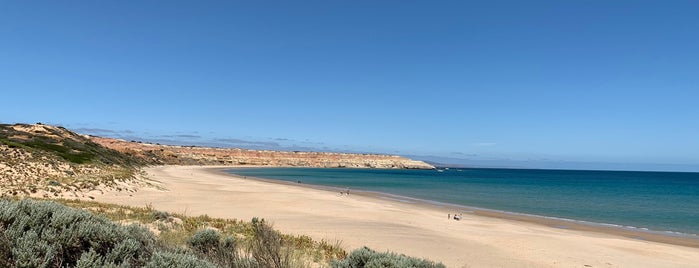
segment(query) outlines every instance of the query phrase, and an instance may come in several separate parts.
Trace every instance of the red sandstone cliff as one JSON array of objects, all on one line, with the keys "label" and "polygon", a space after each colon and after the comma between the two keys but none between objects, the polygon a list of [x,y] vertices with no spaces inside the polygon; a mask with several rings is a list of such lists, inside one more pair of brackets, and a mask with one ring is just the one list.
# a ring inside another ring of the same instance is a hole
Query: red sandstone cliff
[{"label": "red sandstone cliff", "polygon": [[343,153],[309,152],[263,151],[228,148],[215,148],[184,146],[173,146],[131,142],[118,139],[95,137],[89,137],[92,141],[105,147],[144,159],[154,164],[205,165],[251,165],[295,167],[315,167],[334,168],[338,167],[357,168],[385,168],[408,169],[430,169],[435,168],[427,163],[398,156],[371,154],[353,154]]}]

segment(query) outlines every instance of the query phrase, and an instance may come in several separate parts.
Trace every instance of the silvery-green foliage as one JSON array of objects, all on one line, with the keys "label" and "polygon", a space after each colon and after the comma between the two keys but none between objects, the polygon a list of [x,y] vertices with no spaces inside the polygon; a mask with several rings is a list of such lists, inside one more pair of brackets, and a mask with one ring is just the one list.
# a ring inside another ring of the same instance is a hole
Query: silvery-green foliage
[{"label": "silvery-green foliage", "polygon": [[78,268],[85,268],[102,267],[103,265],[103,258],[93,250],[91,250],[87,252],[82,253],[80,258],[77,262],[75,267]]},{"label": "silvery-green foliage", "polygon": [[[303,267],[303,264],[297,264],[281,234],[263,221],[254,217],[252,225],[253,237],[241,248],[238,240],[230,236],[224,237],[216,230],[206,229],[197,232],[188,240],[187,247],[169,248],[158,242],[153,233],[138,225],[123,226],[82,210],[70,208],[53,202],[28,200],[12,201],[0,199],[0,267],[35,267],[57,268],[70,267],[89,268],[119,268],[142,267],[158,268],[173,267],[196,268],[221,267],[236,268],[278,268]],[[396,267],[440,268],[445,266],[426,260],[413,258],[393,253],[378,253],[366,247],[354,251],[345,260],[332,262],[332,267],[341,268],[385,268]]]},{"label": "silvery-green foliage", "polygon": [[220,235],[218,231],[211,229],[205,229],[196,232],[188,241],[190,246],[197,251],[205,253],[215,250],[219,249],[220,239]]},{"label": "silvery-green foliage", "polygon": [[215,268],[215,266],[208,262],[200,260],[194,256],[188,254],[171,252],[156,252],[151,258],[149,262],[143,267],[148,268],[169,268],[173,267],[184,268]]},{"label": "silvery-green foliage", "polygon": [[[82,210],[69,208],[53,202],[43,202],[26,199],[21,201],[12,201],[0,200],[0,225],[3,231],[4,243],[0,238],[0,254],[10,255],[4,258],[10,267],[74,267],[80,259],[84,263],[94,263],[101,261],[106,265],[115,267],[120,266],[126,267],[141,266],[148,260],[154,248],[155,238],[152,233],[141,227],[133,225],[128,227],[119,225],[110,221],[105,218],[96,216]],[[9,253],[2,249],[3,243],[9,244],[11,249]]]},{"label": "silvery-green foliage", "polygon": [[153,211],[151,215],[155,220],[165,220],[170,216],[169,213],[161,211]]},{"label": "silvery-green foliage", "polygon": [[5,234],[5,230],[3,226],[1,224],[0,226],[0,267],[9,267],[11,266],[13,262],[12,257],[12,242],[9,237]]},{"label": "silvery-green foliage", "polygon": [[332,262],[331,266],[334,268],[444,268],[445,266],[440,263],[435,263],[428,260],[405,256],[405,255],[388,252],[377,252],[366,247],[355,250],[344,260]]}]

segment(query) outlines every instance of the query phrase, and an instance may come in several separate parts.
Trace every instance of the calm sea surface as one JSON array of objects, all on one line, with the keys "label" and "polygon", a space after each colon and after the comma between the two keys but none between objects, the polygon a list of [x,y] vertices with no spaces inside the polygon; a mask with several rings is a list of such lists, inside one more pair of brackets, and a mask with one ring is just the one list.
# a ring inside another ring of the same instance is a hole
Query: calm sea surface
[{"label": "calm sea surface", "polygon": [[243,168],[226,171],[233,174],[296,182],[300,180],[305,184],[311,184],[380,192],[452,204],[552,217],[648,229],[658,231],[680,232],[687,234],[699,234],[699,173],[644,172],[595,171],[491,169],[451,169],[440,172],[433,170],[328,169],[312,168]]}]

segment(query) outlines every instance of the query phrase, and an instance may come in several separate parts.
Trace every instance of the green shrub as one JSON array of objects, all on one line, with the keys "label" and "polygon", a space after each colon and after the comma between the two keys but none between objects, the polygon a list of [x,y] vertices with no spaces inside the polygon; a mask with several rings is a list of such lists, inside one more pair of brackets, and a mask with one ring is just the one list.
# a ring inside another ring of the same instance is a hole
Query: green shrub
[{"label": "green shrub", "polygon": [[[76,147],[72,147],[67,144],[69,140],[64,141],[64,143],[60,144],[53,144],[51,140],[36,138],[34,139],[36,140],[26,143],[27,146],[37,149],[54,153],[64,159],[77,164],[87,163],[95,157],[95,153],[87,152],[76,151]],[[74,142],[70,145],[83,145]]]},{"label": "green shrub", "polygon": [[3,226],[0,226],[0,267],[9,267],[13,264],[12,257],[12,241],[5,235],[4,228]]},{"label": "green shrub", "polygon": [[220,267],[248,268],[259,267],[265,267],[263,266],[259,266],[256,260],[243,256],[241,256],[237,241],[231,237],[227,237],[223,239],[218,231],[211,229],[205,229],[197,232],[189,239],[188,243],[194,252],[196,254],[203,259],[206,259]]},{"label": "green shrub", "polygon": [[173,267],[184,268],[214,268],[217,267],[208,262],[201,260],[196,257],[189,254],[184,253],[162,252],[156,252],[152,257],[148,263],[143,267],[148,268],[169,268]]},{"label": "green shrub", "polygon": [[408,268],[444,268],[445,266],[440,263],[435,263],[428,260],[405,256],[405,255],[388,252],[380,253],[365,247],[355,250],[346,258],[340,261],[334,261],[331,263],[331,267],[336,268]]},{"label": "green shrub", "polygon": [[[60,267],[99,268],[144,267],[156,268],[173,267],[286,268],[309,266],[304,258],[305,250],[314,245],[313,241],[306,237],[296,239],[280,234],[262,219],[255,218],[240,231],[249,235],[238,239],[221,233],[215,229],[188,230],[181,226],[183,241],[168,245],[145,228],[134,224],[125,226],[114,223],[103,217],[94,215],[82,210],[70,208],[53,202],[28,200],[14,201],[0,199],[0,267]],[[330,263],[335,268],[356,267],[401,267],[436,268],[445,266],[430,261],[389,253],[378,253],[367,248],[354,250],[346,259]],[[197,220],[196,226],[207,225],[214,220],[206,216],[194,217],[184,217],[185,221]],[[160,217],[150,210],[144,210],[138,215],[150,219]],[[217,228],[226,231],[225,225],[211,224]],[[326,245],[323,250],[334,252],[334,247]],[[342,254],[332,258],[343,258]]]},{"label": "green shrub", "polygon": [[[105,218],[96,216],[81,210],[69,208],[52,202],[41,202],[29,200],[24,200],[16,202],[0,200],[0,225],[3,231],[4,242],[0,242],[0,254],[10,255],[2,259],[12,260],[8,266],[25,267],[71,267],[76,265],[80,259],[84,263],[92,263],[103,262],[118,265],[135,266],[144,265],[154,250],[155,236],[147,230],[136,225],[124,226],[111,222]],[[3,243],[10,246],[11,250],[9,254],[3,248]]]},{"label": "green shrub", "polygon": [[89,250],[91,251],[85,252],[83,253],[80,258],[77,262],[75,267],[78,268],[85,268],[102,267],[106,266],[103,261],[105,259],[93,250]]},{"label": "green shrub", "polygon": [[211,229],[205,229],[196,232],[189,240],[189,244],[194,250],[202,252],[207,253],[213,250],[217,250],[219,248],[220,240],[220,235],[218,231]]},{"label": "green shrub", "polygon": [[152,217],[156,220],[165,220],[169,218],[169,213],[161,211],[153,211],[152,213]]}]

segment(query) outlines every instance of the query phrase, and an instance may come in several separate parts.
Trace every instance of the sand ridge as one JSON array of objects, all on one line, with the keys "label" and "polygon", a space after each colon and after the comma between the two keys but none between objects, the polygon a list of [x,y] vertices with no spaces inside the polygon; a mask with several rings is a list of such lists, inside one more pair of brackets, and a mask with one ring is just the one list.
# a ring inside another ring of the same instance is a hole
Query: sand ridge
[{"label": "sand ridge", "polygon": [[341,242],[346,249],[352,249],[366,245],[377,250],[388,250],[442,262],[449,267],[699,267],[699,249],[695,248],[632,239],[603,233],[553,228],[532,223],[465,214],[460,222],[447,218],[448,209],[433,208],[374,197],[357,195],[341,195],[337,192],[243,178],[223,174],[208,167],[192,166],[158,166],[146,168],[149,179],[157,181],[168,190],[144,189],[135,193],[110,193],[96,197],[98,201],[137,206],[151,205],[156,209],[193,215],[206,214],[215,217],[245,219],[261,217],[271,221],[278,230],[287,233],[309,235],[315,239]]}]

